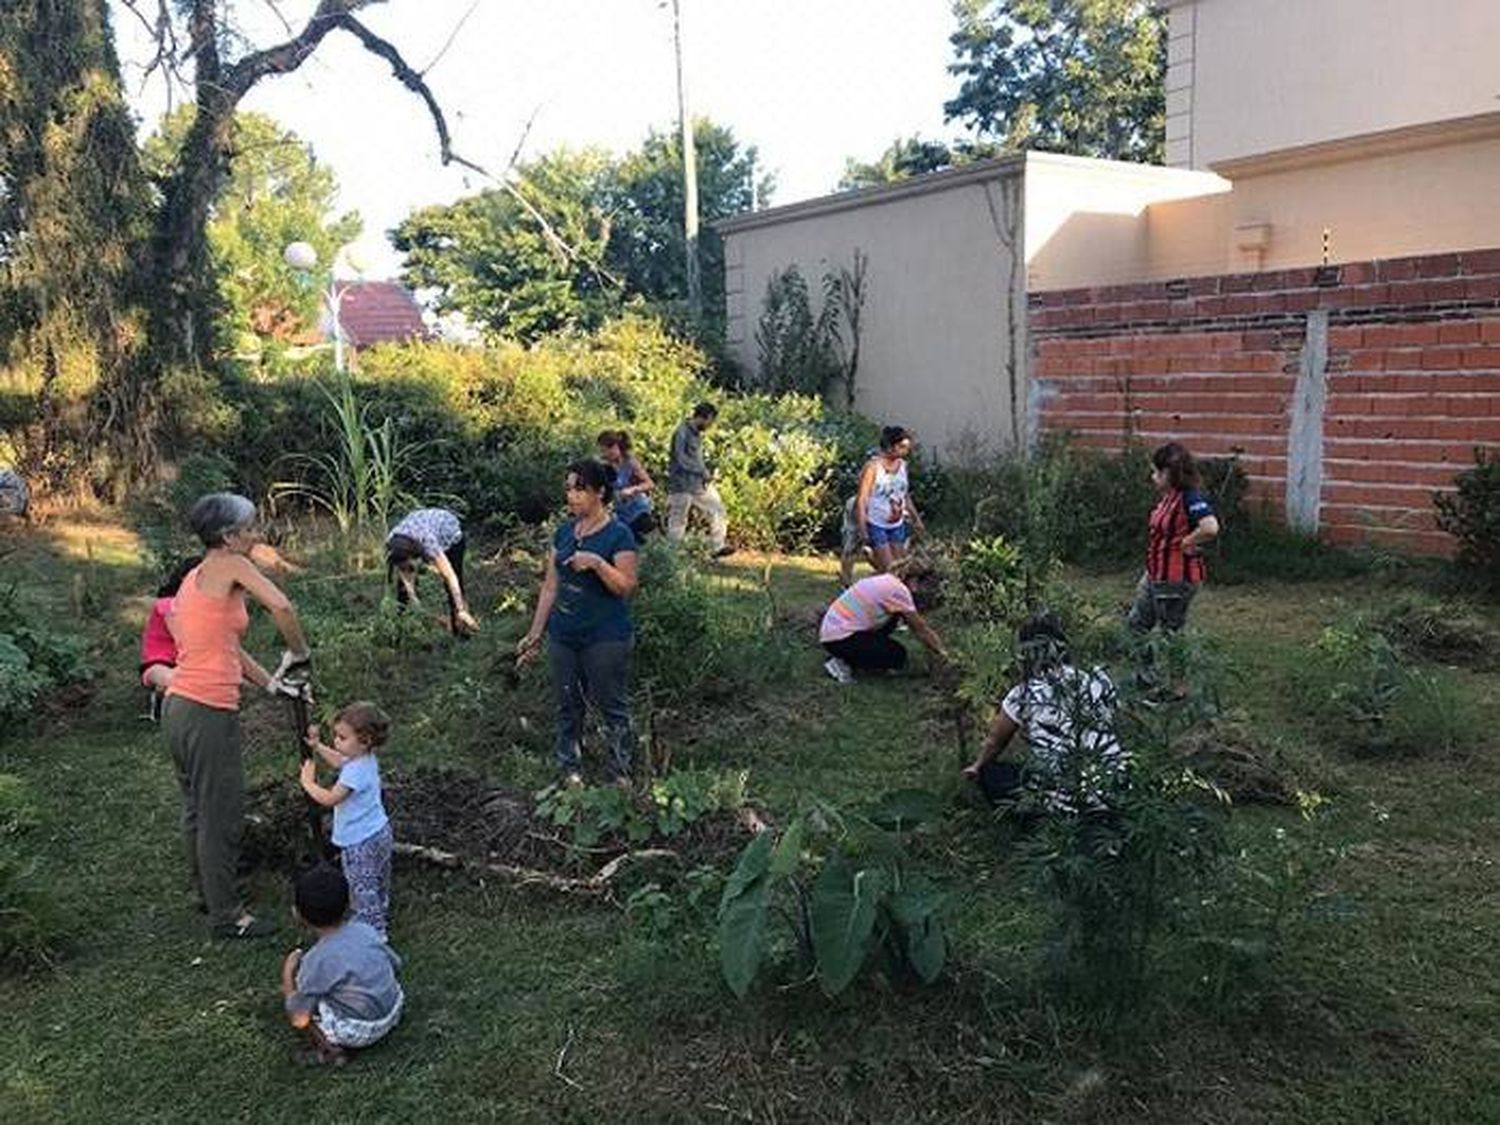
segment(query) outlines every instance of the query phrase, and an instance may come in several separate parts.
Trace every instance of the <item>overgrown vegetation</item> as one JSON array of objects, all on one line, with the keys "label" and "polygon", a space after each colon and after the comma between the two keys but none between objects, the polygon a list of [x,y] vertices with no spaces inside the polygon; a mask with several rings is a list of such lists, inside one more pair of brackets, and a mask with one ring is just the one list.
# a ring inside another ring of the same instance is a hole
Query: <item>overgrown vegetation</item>
[{"label": "overgrown vegetation", "polygon": [[[381,509],[402,491],[457,506],[472,527],[541,522],[561,507],[560,483],[567,463],[594,450],[595,435],[605,427],[629,429],[639,457],[664,483],[669,437],[697,400],[714,398],[721,413],[705,444],[737,544],[761,547],[806,544],[828,519],[831,483],[846,464],[860,462],[871,433],[868,424],[805,395],[727,394],[706,384],[707,360],[697,348],[673,337],[656,321],[634,318],[611,322],[591,336],[554,337],[529,348],[503,342],[485,350],[412,344],[377,348],[361,356],[360,372],[346,383],[290,372],[270,380],[238,376],[196,404],[200,444],[229,463],[231,480],[253,497],[272,491],[313,493],[344,518],[356,523],[362,506],[377,523]],[[287,451],[324,451],[288,459]]]},{"label": "overgrown vegetation", "polygon": [[827,269],[822,276],[819,302],[815,313],[809,285],[796,263],[774,273],[768,282],[755,332],[757,369],[749,385],[773,394],[795,393],[814,396],[839,394],[846,408],[854,408],[864,308],[867,293],[868,256],[856,249],[851,266]]},{"label": "overgrown vegetation", "polygon": [[[1286,685],[1310,664],[1306,646],[1335,612],[1385,614],[1391,591],[1367,577],[1332,587],[1212,588],[1194,608],[1194,623],[1221,647],[1156,655],[1169,683],[1208,670],[1187,705],[1127,706],[1122,735],[1131,747],[1165,747],[1115,818],[991,818],[957,775],[984,717],[1012,676],[1014,618],[982,619],[957,581],[933,619],[963,669],[968,735],[952,723],[951,680],[917,675],[840,687],[825,680],[804,621],[833,594],[831,560],[784,559],[689,568],[668,608],[647,569],[633,612],[658,630],[638,674],[685,685],[653,732],[640,700],[642,780],[635,801],[602,789],[542,822],[529,795],[549,781],[550,713],[542,671],[510,672],[509,651],[536,590],[541,531],[477,536],[468,577],[486,628],[467,642],[448,637],[427,615],[385,609],[378,574],[340,571],[337,529],[328,521],[280,526],[307,571],[284,579],[315,640],[320,707],[372,692],[397,720],[382,761],[397,825],[417,843],[464,856],[470,875],[403,860],[396,871],[396,937],[413,1003],[401,1031],[360,1066],[363,1086],[395,1112],[708,1116],[707,1105],[770,1106],[795,1081],[806,1117],[1043,1116],[1058,1112],[1182,1119],[1195,1111],[1174,1091],[1201,1085],[1205,1052],[1227,1097],[1296,1120],[1310,1091],[1349,1118],[1455,1102],[1452,1118],[1485,1118],[1466,1047],[1489,1018],[1468,987],[1488,948],[1482,865],[1453,859],[1483,853],[1490,784],[1470,759],[1427,753],[1400,762],[1332,752],[1330,720],[1309,713]],[[80,919],[67,971],[3,981],[9,1020],[0,1080],[26,1116],[168,1113],[252,1100],[273,1117],[293,1103],[248,1078],[283,1073],[288,1045],[263,1002],[281,950],[205,946],[173,856],[176,792],[155,731],[114,706],[94,708],[41,737],[8,738],[0,768],[26,778],[45,823],[27,831],[33,879],[62,916]],[[770,887],[759,971],[739,1002],[724,982],[718,906],[749,836],[733,814],[700,812],[748,769],[772,856],[800,822],[797,870]],[[1080,662],[1106,661],[1127,695],[1134,661],[1114,613],[1133,576],[1054,569],[1042,594],[1065,617]],[[244,718],[251,783],[295,794],[295,743],[281,708],[248,698]],[[1209,758],[1220,748],[1258,747],[1292,793],[1290,805],[1224,804]],[[132,698],[140,599],[92,615],[86,626],[111,652],[99,695]],[[622,852],[674,853],[620,867],[606,894],[513,889],[486,861],[586,880]],[[1390,1050],[1415,1039],[1433,1046],[1432,1065],[1372,1091]],[[1452,684],[1489,722],[1491,674],[1469,662]],[[28,538],[50,581],[86,564],[57,541]],[[1448,936],[1413,973],[1410,935],[1441,927]],[[154,999],[99,1027],[100,996]],[[1387,626],[1394,634],[1445,603],[1416,599]],[[257,906],[284,901],[282,879],[255,876]],[[711,1058],[735,1093],[704,1086],[702,1064]],[[916,923],[899,892],[916,890],[933,911]],[[506,1083],[471,1078],[504,1052]],[[127,1066],[112,1047],[123,1030],[141,1045]],[[121,568],[116,588],[141,591],[152,577]],[[209,1065],[235,1042],[246,1068]],[[920,985],[931,962],[939,934],[943,958],[933,986]],[[22,560],[31,605],[44,571]],[[257,653],[273,641],[259,619],[249,641]],[[82,776],[103,780],[87,802],[76,800]],[[1311,784],[1330,795],[1323,807],[1295,793]],[[1100,1084],[1076,1093],[1079,1073],[1098,1071]],[[1454,642],[1433,640],[1422,660],[1438,659]],[[91,1094],[102,1080],[114,1091],[107,1107]]]},{"label": "overgrown vegetation", "polygon": [[36,836],[43,823],[33,795],[22,778],[0,772],[0,972],[24,970],[50,964],[58,952],[62,931],[54,906],[40,885],[36,872]]},{"label": "overgrown vegetation", "polygon": [[1366,620],[1358,617],[1325,628],[1310,651],[1310,658],[1289,685],[1308,714],[1313,717],[1331,743],[1351,753],[1382,756],[1448,752],[1470,747],[1478,734],[1476,717],[1447,673],[1413,666],[1396,644]]},{"label": "overgrown vegetation", "polygon": [[90,673],[83,640],[69,632],[51,628],[23,612],[16,596],[16,587],[0,588],[0,725],[20,724],[33,718],[37,705],[51,694],[66,686],[84,681]]},{"label": "overgrown vegetation", "polygon": [[1455,479],[1455,492],[1435,494],[1434,501],[1438,511],[1438,526],[1455,537],[1458,543],[1457,563],[1475,581],[1492,589],[1500,588],[1500,456],[1480,448],[1475,450],[1475,466],[1458,474]]},{"label": "overgrown vegetation", "polygon": [[[942,895],[930,877],[913,869],[907,854],[906,834],[938,814],[936,802],[921,790],[891,793],[864,809],[842,809],[818,802],[794,818],[780,833],[762,832],[745,848],[723,888],[718,915],[720,962],[725,981],[737,996],[745,998],[767,959],[791,953],[803,970],[813,972],[826,995],[835,996],[847,989],[868,965],[895,981],[907,975],[930,984],[942,973],[947,947],[940,915]],[[772,917],[784,919],[791,934],[785,943],[769,932]]]}]

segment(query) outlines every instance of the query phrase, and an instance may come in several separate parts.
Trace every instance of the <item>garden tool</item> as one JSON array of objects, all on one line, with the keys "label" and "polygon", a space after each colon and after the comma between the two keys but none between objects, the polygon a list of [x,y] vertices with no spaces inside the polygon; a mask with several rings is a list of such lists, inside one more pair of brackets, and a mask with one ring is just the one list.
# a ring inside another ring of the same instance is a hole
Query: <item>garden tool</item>
[{"label": "garden tool", "polygon": [[[311,720],[311,705],[313,701],[311,682],[311,661],[308,656],[298,660],[288,660],[285,656],[270,685],[288,705],[288,715],[298,747],[300,759],[305,761],[312,757],[312,751],[305,740]],[[322,807],[309,796],[306,800],[306,820],[313,858],[322,858],[327,850],[322,827]]]}]

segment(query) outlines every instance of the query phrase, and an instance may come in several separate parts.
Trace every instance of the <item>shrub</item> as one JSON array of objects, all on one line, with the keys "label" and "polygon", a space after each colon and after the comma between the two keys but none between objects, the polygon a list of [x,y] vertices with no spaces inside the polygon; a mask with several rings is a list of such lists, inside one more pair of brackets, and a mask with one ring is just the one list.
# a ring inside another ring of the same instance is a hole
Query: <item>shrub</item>
[{"label": "shrub", "polygon": [[[551,337],[528,347],[506,342],[483,350],[421,343],[382,347],[363,353],[350,390],[362,405],[359,422],[398,449],[420,449],[412,488],[424,501],[450,503],[475,525],[541,521],[559,508],[562,471],[572,459],[595,452],[595,437],[601,429],[624,427],[631,432],[638,456],[664,484],[669,437],[697,400],[712,397],[720,406],[720,417],[706,444],[738,543],[749,546],[800,545],[823,529],[832,506],[829,490],[842,466],[860,460],[870,428],[830,411],[820,400],[808,396],[726,395],[708,386],[706,357],[692,345],[670,336],[657,321],[625,317],[588,335]],[[326,473],[305,458],[337,448],[354,430],[333,422],[316,378],[299,370],[268,381],[233,375],[220,388],[237,422],[215,438],[215,447],[233,461],[233,477],[254,497],[292,474],[297,484],[327,491]]]},{"label": "shrub", "polygon": [[1274,510],[1262,510],[1258,512],[1244,512],[1238,520],[1224,523],[1221,536],[1208,550],[1211,581],[1228,585],[1265,580],[1289,582],[1322,581],[1356,577],[1370,573],[1385,561],[1384,556],[1369,550],[1350,550],[1331,545],[1315,537],[1289,529]]},{"label": "shrub", "polygon": [[1002,459],[985,468],[956,473],[944,511],[948,518],[969,519],[976,534],[1001,534],[1021,546],[1022,551],[1080,564],[1113,565],[1142,554],[1145,521],[1154,499],[1146,474],[1133,466],[1143,463],[1144,452],[1131,450],[1117,457],[1070,444],[1065,437],[1049,437],[1028,457]]},{"label": "shrub", "polygon": [[49,692],[87,678],[90,673],[83,639],[39,626],[23,613],[12,588],[0,594],[0,722],[9,727],[31,716],[36,703]]},{"label": "shrub", "polygon": [[778,674],[787,665],[787,640],[766,627],[773,611],[768,596],[762,607],[743,607],[726,598],[687,552],[658,536],[645,541],[640,552],[639,590],[631,605],[636,631],[635,677],[648,724],[659,709],[673,710],[744,692]]},{"label": "shrub", "polygon": [[988,622],[1012,622],[1024,612],[1027,592],[1025,561],[1020,550],[1001,536],[971,539],[963,549],[958,563],[958,578],[966,613]]},{"label": "shrub", "polygon": [[[1050,922],[1049,960],[1054,979],[1070,997],[1115,1017],[1137,1012],[1182,978],[1191,992],[1222,1002],[1233,990],[1244,995],[1288,935],[1290,923],[1311,901],[1312,877],[1328,854],[1306,833],[1273,832],[1269,847],[1247,845],[1235,837],[1229,795],[1187,766],[1182,755],[1186,734],[1201,732],[1219,711],[1219,685],[1224,675],[1213,653],[1194,637],[1178,635],[1153,641],[1153,660],[1175,686],[1167,693],[1122,676],[1116,730],[1131,758],[1127,776],[1099,789],[1093,806],[1072,802],[1080,811],[1044,815],[1022,845],[1025,864],[1041,894]],[[1299,803],[1309,820],[1322,801],[1299,793]]]},{"label": "shrub", "polygon": [[576,848],[589,849],[610,838],[638,845],[654,838],[671,839],[713,813],[737,811],[744,806],[748,772],[708,771],[674,771],[651,781],[644,803],[636,800],[635,795],[615,786],[572,788],[552,785],[538,794],[537,815],[556,826],[570,828]]},{"label": "shrub", "polygon": [[1367,623],[1356,618],[1349,623],[1326,627],[1312,648],[1311,658],[1298,668],[1293,686],[1296,697],[1328,741],[1352,753],[1379,755],[1415,754],[1430,750],[1456,750],[1472,744],[1478,724],[1464,695],[1445,677],[1410,667],[1397,647]]},{"label": "shrub", "polygon": [[1481,449],[1475,449],[1475,467],[1459,473],[1455,479],[1455,492],[1434,494],[1438,526],[1458,540],[1457,564],[1466,573],[1491,588],[1500,588],[1500,455]]},{"label": "shrub", "polygon": [[1027,863],[1050,914],[1052,936],[1049,957],[1055,979],[1072,995],[1099,1007],[1121,1011],[1141,1002],[1152,982],[1156,953],[1179,919],[1174,915],[1198,898],[1215,879],[1226,852],[1227,806],[1209,784],[1164,759],[1146,756],[1138,745],[1129,784],[1113,794],[1109,810],[1056,813],[1042,817],[1036,833],[1026,842]]},{"label": "shrub", "polygon": [[155,573],[164,575],[182,558],[201,552],[201,546],[188,529],[187,514],[195,500],[207,493],[235,488],[234,467],[226,457],[212,452],[189,453],[171,467],[166,478],[135,494],[126,505],[127,514],[145,549],[147,563]]},{"label": "shrub", "polygon": [[931,984],[942,971],[948,949],[941,919],[942,895],[932,880],[912,870],[906,854],[906,836],[937,812],[937,801],[919,790],[888,794],[869,809],[845,812],[820,805],[792,820],[779,835],[767,829],[746,846],[723,889],[718,914],[721,971],[732,992],[742,998],[748,993],[771,946],[768,923],[773,916],[787,919],[798,960],[815,974],[824,993],[832,997],[846,990],[869,964],[882,967],[888,975],[907,975]]}]

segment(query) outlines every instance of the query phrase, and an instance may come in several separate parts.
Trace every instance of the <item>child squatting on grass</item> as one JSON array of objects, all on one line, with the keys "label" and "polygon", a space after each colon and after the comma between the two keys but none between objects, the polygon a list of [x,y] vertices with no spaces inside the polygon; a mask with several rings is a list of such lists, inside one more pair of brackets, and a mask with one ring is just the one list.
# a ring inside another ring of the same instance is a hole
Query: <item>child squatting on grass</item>
[{"label": "child squatting on grass", "polygon": [[383,940],[387,937],[394,835],[381,798],[380,775],[375,751],[387,741],[391,720],[373,703],[360,701],[349,704],[336,715],[333,727],[334,747],[323,744],[316,724],[307,728],[306,743],[326,763],[340,772],[332,789],[318,785],[316,760],[310,757],[301,764],[300,781],[308,796],[319,805],[333,809],[332,843],[341,849],[341,861],[356,919],[369,925]]},{"label": "child squatting on grass", "polygon": [[367,1047],[385,1037],[399,1021],[405,999],[396,974],[402,961],[374,929],[356,918],[348,917],[349,887],[343,875],[327,864],[320,864],[300,874],[294,884],[294,916],[319,936],[309,950],[293,949],[282,964],[281,985],[285,1011],[292,1026],[307,1032],[312,1045],[303,1062],[343,1064],[348,1050]]}]

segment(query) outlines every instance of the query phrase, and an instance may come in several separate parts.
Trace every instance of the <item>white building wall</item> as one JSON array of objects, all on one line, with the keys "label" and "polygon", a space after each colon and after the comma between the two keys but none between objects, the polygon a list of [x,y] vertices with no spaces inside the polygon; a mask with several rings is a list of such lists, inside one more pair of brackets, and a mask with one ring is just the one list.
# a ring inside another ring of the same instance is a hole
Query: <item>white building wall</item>
[{"label": "white building wall", "polygon": [[1491,113],[1500,108],[1500,67],[1494,63],[1500,38],[1500,3],[1495,0],[1175,0],[1170,16],[1167,141],[1167,162],[1174,166],[1221,170],[1223,163],[1334,140]]},{"label": "white building wall", "polygon": [[[825,271],[851,267],[856,249],[869,259],[855,409],[881,424],[902,424],[915,430],[922,446],[947,458],[1010,447],[1021,434],[1024,417],[1024,273],[1019,254],[1024,237],[1020,158],[940,174],[917,181],[762,212],[721,225],[726,244],[729,344],[737,359],[753,372],[757,365],[755,331],[772,275],[795,263],[815,294]],[[1013,341],[1010,324],[1019,326]]]}]

